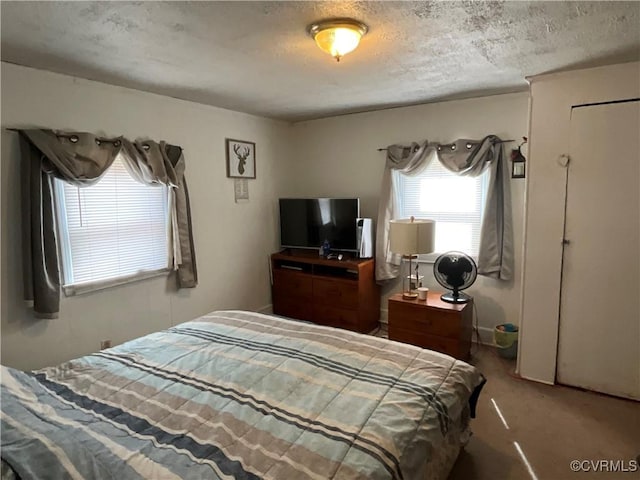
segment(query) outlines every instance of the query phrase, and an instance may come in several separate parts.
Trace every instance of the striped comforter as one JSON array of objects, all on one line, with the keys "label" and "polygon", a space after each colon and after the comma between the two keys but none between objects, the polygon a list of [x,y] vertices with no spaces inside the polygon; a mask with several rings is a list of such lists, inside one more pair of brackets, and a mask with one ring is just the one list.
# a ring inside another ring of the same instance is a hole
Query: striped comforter
[{"label": "striped comforter", "polygon": [[1,381],[1,457],[20,478],[215,479],[424,479],[429,458],[437,453],[454,422],[459,420],[474,389],[481,383],[481,375],[471,366],[447,356],[374,337],[249,312],[221,311],[86,357],[26,374],[3,366]]}]

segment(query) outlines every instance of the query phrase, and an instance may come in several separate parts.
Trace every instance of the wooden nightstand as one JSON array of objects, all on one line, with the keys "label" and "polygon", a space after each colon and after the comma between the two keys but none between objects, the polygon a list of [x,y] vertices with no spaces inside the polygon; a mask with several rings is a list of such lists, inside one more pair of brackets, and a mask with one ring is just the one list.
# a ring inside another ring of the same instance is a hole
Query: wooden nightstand
[{"label": "wooden nightstand", "polygon": [[433,292],[429,291],[427,301],[402,299],[402,294],[395,294],[389,298],[388,307],[388,321],[389,339],[403,342],[444,353],[465,361],[469,358],[472,334],[472,319],[473,301],[463,304],[454,304],[443,302],[440,298],[442,292]]}]

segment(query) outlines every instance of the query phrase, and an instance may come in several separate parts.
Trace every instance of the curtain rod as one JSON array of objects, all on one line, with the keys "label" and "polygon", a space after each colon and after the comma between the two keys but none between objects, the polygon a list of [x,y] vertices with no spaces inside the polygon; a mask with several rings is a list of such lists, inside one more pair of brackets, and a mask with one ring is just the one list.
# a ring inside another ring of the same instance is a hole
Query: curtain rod
[{"label": "curtain rod", "polygon": [[[494,143],[508,143],[516,141],[514,139],[510,139],[508,140],[501,140]],[[389,149],[387,148],[378,148],[377,151],[386,151]],[[469,142],[475,144],[481,143],[479,142]],[[449,145],[451,144],[444,144],[441,146]]]},{"label": "curtain rod", "polygon": [[[113,139],[104,138],[96,136],[96,142],[99,145],[101,142],[114,144],[116,147],[119,146],[120,142],[119,138],[117,137]],[[78,140],[78,136],[75,134],[56,133],[57,138],[68,138],[72,143],[76,143]],[[6,127],[6,130],[20,133],[22,130],[14,128]]]},{"label": "curtain rod", "polygon": [[[100,141],[108,143],[114,143],[118,141],[118,139],[110,140],[101,138]],[[10,131],[16,132],[20,133],[21,129],[11,128],[9,127],[5,127],[5,130]],[[56,136],[62,137],[69,138],[74,135],[69,135],[61,134],[63,135],[58,135]],[[184,151],[184,150],[181,146],[173,145],[177,147],[182,151]]]}]

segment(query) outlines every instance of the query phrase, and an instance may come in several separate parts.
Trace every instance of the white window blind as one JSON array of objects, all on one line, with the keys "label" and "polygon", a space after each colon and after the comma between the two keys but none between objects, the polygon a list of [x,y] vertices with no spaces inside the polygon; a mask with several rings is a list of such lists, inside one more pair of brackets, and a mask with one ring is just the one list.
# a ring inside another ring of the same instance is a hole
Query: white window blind
[{"label": "white window blind", "polygon": [[168,267],[168,187],[160,185],[148,186],[135,181],[126,169],[122,159],[118,156],[101,180],[93,186],[80,188],[56,179],[55,185],[57,217],[59,226],[64,282],[65,286],[108,284],[120,279],[133,279]]},{"label": "white window blind", "polygon": [[447,170],[435,157],[423,171],[416,176],[408,176],[398,172],[394,172],[398,195],[400,213],[402,218],[416,217],[436,220],[436,242],[434,255],[425,259],[434,258],[437,254],[453,250],[461,251],[476,257],[479,252],[480,231],[487,187],[488,172],[474,178],[457,175]]}]

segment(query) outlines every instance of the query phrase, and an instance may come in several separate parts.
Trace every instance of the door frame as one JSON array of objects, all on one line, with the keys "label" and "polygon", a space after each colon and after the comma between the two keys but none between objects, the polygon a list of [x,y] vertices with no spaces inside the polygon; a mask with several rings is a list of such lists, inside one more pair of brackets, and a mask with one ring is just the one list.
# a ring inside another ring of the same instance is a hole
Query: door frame
[{"label": "door frame", "polygon": [[555,160],[566,151],[570,116],[572,106],[640,97],[640,61],[526,77],[530,84],[529,144],[527,166],[523,254],[519,350],[518,357],[518,372],[522,378],[554,385],[558,329],[559,271],[561,256],[561,239],[563,227],[562,209],[564,185],[563,172]]}]

